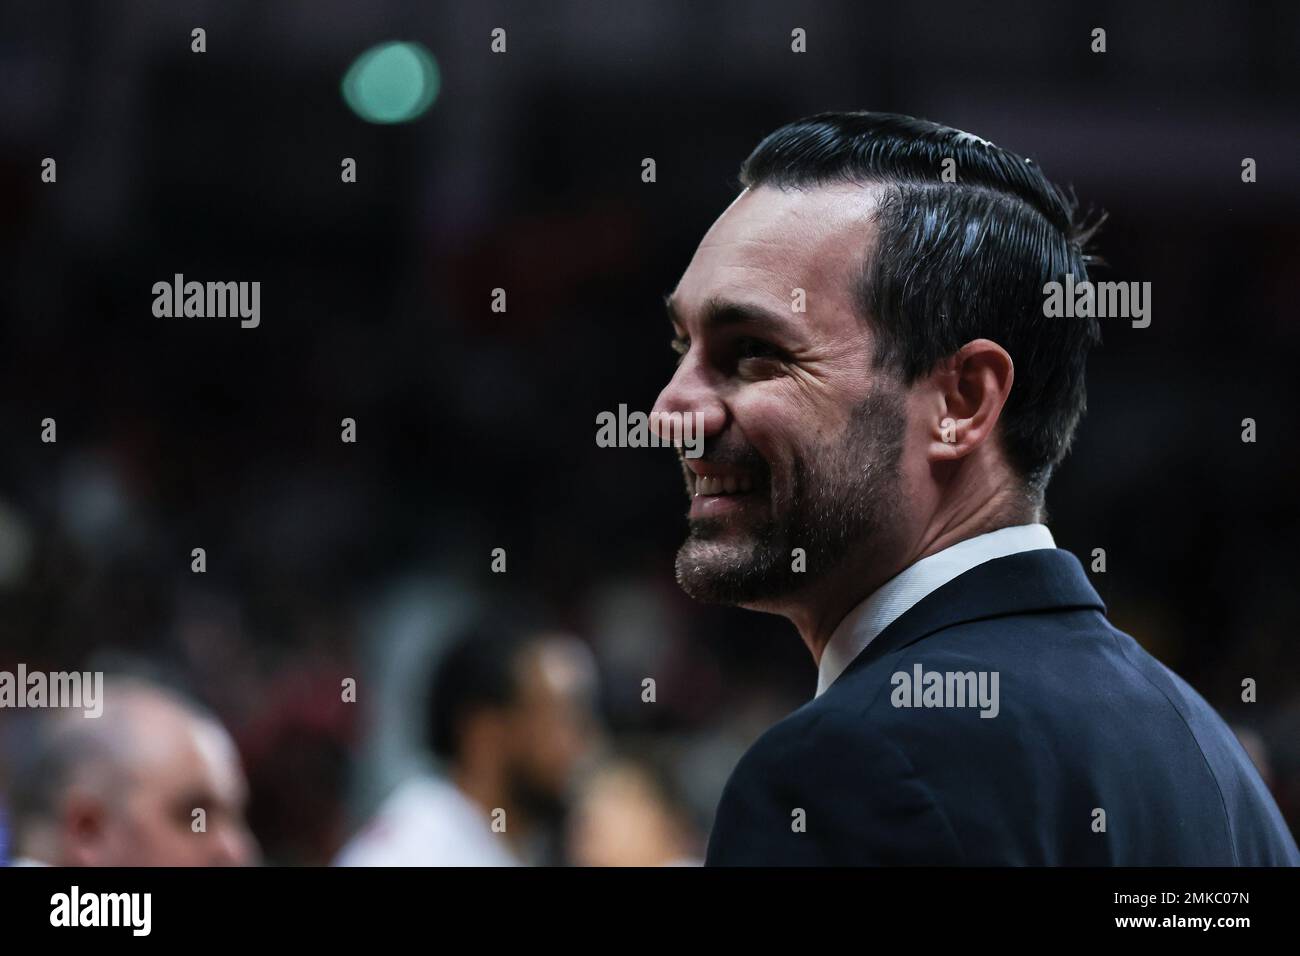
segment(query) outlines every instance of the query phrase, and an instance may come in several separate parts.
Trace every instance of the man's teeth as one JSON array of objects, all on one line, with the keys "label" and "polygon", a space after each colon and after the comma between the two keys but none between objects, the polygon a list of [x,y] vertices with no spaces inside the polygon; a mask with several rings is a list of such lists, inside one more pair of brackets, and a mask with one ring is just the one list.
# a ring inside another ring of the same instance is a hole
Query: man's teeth
[{"label": "man's teeth", "polygon": [[729,475],[725,476],[696,476],[695,495],[713,496],[726,494],[747,493],[753,489],[752,479],[747,475]]}]

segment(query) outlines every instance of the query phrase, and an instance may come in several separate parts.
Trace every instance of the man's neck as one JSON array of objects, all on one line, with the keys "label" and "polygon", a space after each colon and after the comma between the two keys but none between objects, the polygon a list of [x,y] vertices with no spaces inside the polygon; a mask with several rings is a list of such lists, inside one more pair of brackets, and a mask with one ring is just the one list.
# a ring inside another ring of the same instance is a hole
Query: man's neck
[{"label": "man's neck", "polygon": [[1026,508],[1022,502],[1011,503],[1000,498],[989,500],[984,507],[961,518],[941,515],[908,540],[889,542],[873,539],[870,552],[842,564],[838,573],[828,575],[798,595],[795,603],[770,609],[786,617],[796,626],[816,665],[820,665],[822,655],[836,628],[852,610],[888,581],[915,563],[965,540],[1002,528],[1036,522],[1042,514],[1039,508]]},{"label": "man's neck", "polygon": [[506,835],[509,844],[517,847],[528,829],[528,821],[507,794],[506,775],[503,768],[494,762],[490,764],[482,760],[459,766],[453,771],[452,780],[458,790],[486,816],[491,817],[496,810],[503,810],[507,822]]}]

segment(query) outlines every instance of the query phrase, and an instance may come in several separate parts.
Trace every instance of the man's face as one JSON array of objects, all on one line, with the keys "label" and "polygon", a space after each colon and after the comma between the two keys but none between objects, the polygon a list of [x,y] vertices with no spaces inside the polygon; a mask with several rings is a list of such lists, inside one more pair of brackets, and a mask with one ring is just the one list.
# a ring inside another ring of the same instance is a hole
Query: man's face
[{"label": "man's face", "polygon": [[562,810],[576,768],[588,755],[593,744],[595,728],[591,701],[595,680],[588,652],[569,637],[540,640],[520,660],[520,687],[518,700],[509,711],[510,782],[516,798],[525,802],[534,813],[557,816]]},{"label": "man's face", "polygon": [[[150,719],[151,728],[138,734],[134,754],[115,792],[81,815],[71,852],[81,865],[154,866],[194,866],[245,865],[255,861],[256,845],[244,822],[245,784],[233,744],[223,729],[178,710],[159,708]],[[202,819],[204,826],[196,831],[196,819]],[[203,817],[196,818],[194,810],[203,810]]]},{"label": "man's face", "polygon": [[798,191],[763,187],[745,191],[708,231],[669,302],[680,358],[678,369],[656,403],[656,412],[701,412],[706,446],[702,458],[682,460],[690,502],[690,534],[677,555],[677,580],[688,593],[702,600],[760,605],[794,593],[842,567],[850,557],[880,540],[896,522],[901,501],[899,468],[907,420],[906,394],[896,376],[873,368],[874,340],[855,300],[873,232],[874,192],[858,186],[837,186]]},{"label": "man's face", "polygon": [[[134,790],[122,821],[131,832],[139,865],[199,866],[246,865],[252,862],[256,847],[244,821],[246,787],[234,746],[222,729],[206,722],[191,721],[186,739],[178,741],[172,760],[142,769],[151,776]],[[204,829],[195,833],[194,810],[204,810]]]}]

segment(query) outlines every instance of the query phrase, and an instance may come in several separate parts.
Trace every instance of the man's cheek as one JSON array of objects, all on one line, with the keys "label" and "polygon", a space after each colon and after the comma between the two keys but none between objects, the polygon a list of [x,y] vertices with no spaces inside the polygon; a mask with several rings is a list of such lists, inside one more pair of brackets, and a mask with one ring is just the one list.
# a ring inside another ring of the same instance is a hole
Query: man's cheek
[{"label": "man's cheek", "polygon": [[787,448],[764,458],[767,471],[765,478],[767,487],[767,496],[774,505],[782,505],[790,500],[795,482],[794,477],[798,464],[802,459],[802,453],[796,449]]}]

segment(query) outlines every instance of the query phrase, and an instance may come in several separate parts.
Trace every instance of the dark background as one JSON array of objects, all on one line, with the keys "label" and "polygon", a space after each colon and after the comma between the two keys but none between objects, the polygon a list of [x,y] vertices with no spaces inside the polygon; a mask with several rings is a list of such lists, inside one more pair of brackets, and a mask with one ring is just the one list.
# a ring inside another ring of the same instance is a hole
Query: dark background
[{"label": "dark background", "polygon": [[[825,109],[889,109],[943,121],[1025,154],[1110,217],[1098,240],[1110,267],[1093,278],[1152,282],[1153,322],[1146,330],[1109,318],[1089,370],[1089,413],[1047,499],[1057,543],[1084,558],[1105,547],[1108,572],[1091,576],[1116,622],[1187,679],[1251,740],[1293,830],[1300,827],[1300,715],[1294,430],[1295,277],[1300,266],[1299,8],[1292,2],[1056,5],[1040,3],[682,2],[53,2],[0,4],[0,668],[149,667],[186,683],[237,735],[253,785],[252,825],[273,862],[324,863],[410,755],[410,661],[466,607],[541,595],[560,619],[591,642],[602,668],[604,717],[623,750],[665,757],[706,830],[714,799],[737,755],[761,729],[812,695],[816,671],[793,629],[780,620],[691,604],[672,583],[672,556],[684,532],[682,485],[670,452],[596,447],[595,415],[624,403],[647,412],[673,367],[662,305],[707,227],[735,194],[738,164],[768,130]],[[339,81],[360,52],[386,39],[420,42],[437,58],[443,86],[430,111],[407,125],[369,125],[344,104]],[[152,284],[180,272],[193,279],[262,282],[262,326],[242,330],[237,319],[154,318]],[[339,706],[343,676],[359,676],[359,704]],[[640,703],[642,677],[657,678],[658,704]],[[508,550],[508,574],[489,573],[494,547]],[[58,184],[40,182],[43,157],[58,159]],[[207,549],[207,574],[190,573],[191,548]],[[341,158],[357,159],[358,183],[340,182]],[[340,442],[341,418],[357,419],[358,443]],[[58,444],[40,442],[42,418],[57,419]],[[1259,702],[1240,703],[1243,678],[1259,681]],[[492,28],[507,29],[508,53],[489,51]],[[207,29],[207,53],[190,52],[190,29]],[[1242,158],[1257,159],[1259,182],[1241,183]],[[1095,26],[1107,29],[1108,53],[1089,52]],[[792,28],[807,30],[808,53],[790,52]],[[494,287],[508,290],[506,314],[489,310]],[[642,158],[657,160],[657,183],[641,182]],[[1240,441],[1245,417],[1258,421],[1257,443]]]}]

